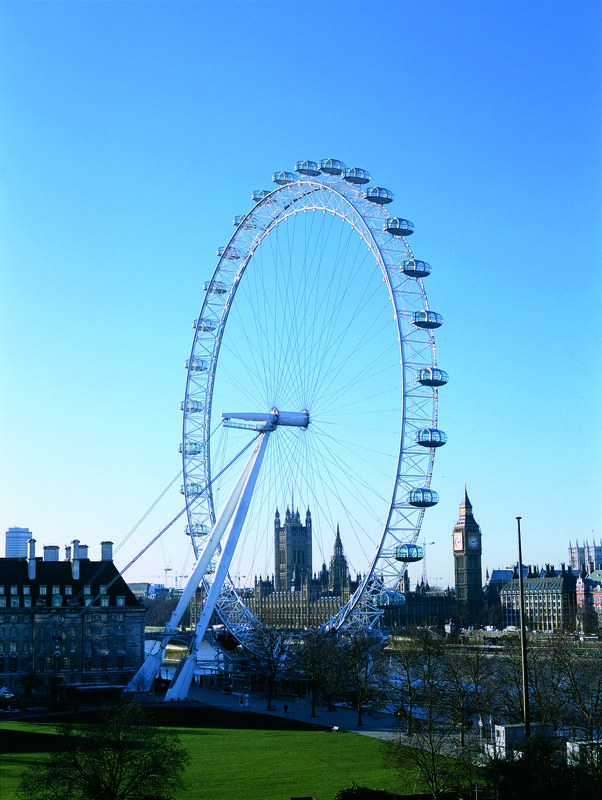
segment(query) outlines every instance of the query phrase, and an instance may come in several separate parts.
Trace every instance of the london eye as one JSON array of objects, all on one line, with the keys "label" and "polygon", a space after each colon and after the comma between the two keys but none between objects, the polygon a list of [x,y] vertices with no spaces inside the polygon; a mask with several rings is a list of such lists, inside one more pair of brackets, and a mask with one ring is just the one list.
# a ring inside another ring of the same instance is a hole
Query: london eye
[{"label": "london eye", "polygon": [[[212,595],[221,620],[243,646],[256,621],[246,602],[254,579],[274,572],[274,512],[289,506],[312,510],[314,569],[328,560],[338,527],[357,588],[324,624],[332,629],[373,626],[382,612],[383,598],[394,603],[403,567],[418,551],[417,541],[425,512],[439,500],[431,484],[435,450],[447,440],[438,426],[438,389],[447,382],[447,374],[437,365],[434,332],[442,323],[441,315],[429,307],[424,283],[431,273],[430,265],[416,256],[407,240],[415,236],[412,221],[390,213],[392,191],[372,184],[368,171],[331,159],[298,162],[293,170],[273,173],[271,187],[252,192],[250,209],[234,218],[231,238],[217,249],[215,266],[203,268],[201,309],[193,324],[193,343],[187,360],[181,447],[187,526],[197,562],[192,591],[201,582]],[[221,509],[232,503],[243,464],[252,448],[262,453],[235,537],[227,533],[232,518],[220,523]]]}]

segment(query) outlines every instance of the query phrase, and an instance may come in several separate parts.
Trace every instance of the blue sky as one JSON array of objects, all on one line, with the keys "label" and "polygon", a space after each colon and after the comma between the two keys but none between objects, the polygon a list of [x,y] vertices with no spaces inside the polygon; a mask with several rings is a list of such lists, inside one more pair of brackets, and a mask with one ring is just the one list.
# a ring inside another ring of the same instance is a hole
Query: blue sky
[{"label": "blue sky", "polygon": [[[253,189],[270,188],[273,171],[292,168],[298,159],[332,157],[369,170],[377,184],[395,191],[394,212],[415,222],[420,256],[434,267],[428,286],[430,306],[445,316],[437,338],[438,360],[451,377],[440,397],[440,424],[450,441],[437,455],[433,484],[442,501],[426,514],[427,570],[432,582],[453,583],[451,534],[466,483],[483,536],[483,567],[503,566],[516,559],[516,515],[522,515],[524,560],[538,563],[566,561],[568,540],[602,539],[599,496],[602,483],[600,406],[601,334],[601,8],[598,2],[495,1],[223,2],[4,2],[0,24],[2,142],[1,320],[1,526],[30,526],[40,546],[81,539],[97,558],[101,539],[119,543],[179,471],[180,412],[193,320],[201,307],[203,283],[215,264],[215,249],[230,237],[232,216],[249,211]],[[170,582],[187,570],[180,525],[125,577],[158,580],[171,565]],[[182,507],[177,483],[140,530],[117,553],[119,567]]]}]

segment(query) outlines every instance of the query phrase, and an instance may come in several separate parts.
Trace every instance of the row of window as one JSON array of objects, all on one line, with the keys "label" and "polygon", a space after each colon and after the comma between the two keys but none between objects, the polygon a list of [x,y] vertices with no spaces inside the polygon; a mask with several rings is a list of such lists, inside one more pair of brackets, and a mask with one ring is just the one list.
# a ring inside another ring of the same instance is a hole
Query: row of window
[{"label": "row of window", "polygon": [[[32,608],[32,598],[29,596],[17,597],[10,597],[10,608],[17,608],[22,607],[27,608]],[[51,601],[52,607],[62,607],[63,603],[63,597],[59,594],[53,594]],[[111,598],[105,595],[100,597],[100,603],[101,607],[109,607]],[[125,596],[117,596],[115,599],[116,606],[125,606]],[[7,607],[7,597],[0,595],[0,608]],[[37,606],[46,604],[46,600],[36,600],[33,605]],[[73,601],[76,605],[78,601]]]},{"label": "row of window", "polygon": [[[50,587],[46,585],[38,585],[38,595],[43,596],[49,594],[49,587],[51,595],[57,595],[61,594],[61,585],[51,585]],[[31,595],[31,587],[29,584],[21,585],[21,595]],[[18,585],[10,585],[9,592],[11,596],[20,594]],[[73,585],[66,585],[63,587],[65,596],[71,596],[73,593]],[[88,595],[92,594],[92,588],[89,584],[84,587],[84,595]],[[106,584],[99,586],[99,595],[106,594],[107,588]],[[5,585],[0,585],[0,596],[5,595]]]},{"label": "row of window", "polygon": [[[39,658],[36,663],[36,671],[40,672],[51,671],[76,671],[76,659],[72,657],[68,658],[55,656],[46,658]],[[105,671],[109,669],[109,660],[108,656],[102,656],[99,661],[94,661],[95,665],[93,668],[93,659],[88,657],[83,659],[83,671],[90,671],[93,669],[99,669]],[[12,672],[18,672],[18,661],[17,657],[14,653],[6,658],[0,654],[0,673],[7,671]],[[124,656],[120,655],[116,657],[114,665],[111,666],[111,669],[124,670]]]}]

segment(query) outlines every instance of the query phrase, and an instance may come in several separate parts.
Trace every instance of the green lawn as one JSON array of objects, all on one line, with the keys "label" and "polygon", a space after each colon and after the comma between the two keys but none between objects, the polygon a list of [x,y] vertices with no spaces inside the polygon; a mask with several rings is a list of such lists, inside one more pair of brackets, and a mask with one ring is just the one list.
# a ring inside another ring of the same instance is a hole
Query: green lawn
[{"label": "green lawn", "polygon": [[[178,800],[288,800],[292,797],[312,796],[321,800],[332,800],[338,789],[350,786],[352,782],[372,788],[400,791],[399,781],[392,770],[383,766],[379,740],[351,733],[314,730],[292,731],[256,729],[203,728],[179,727],[178,731],[182,744],[190,750],[192,759],[187,775],[190,786],[179,795]],[[45,757],[46,752],[6,753],[4,746],[0,769],[0,784],[2,788],[2,800],[12,800],[20,771],[31,762]],[[18,736],[20,732],[31,734],[47,734],[54,731],[54,724],[15,722],[2,723],[2,737]],[[35,735],[30,737],[32,746],[36,740]]]}]

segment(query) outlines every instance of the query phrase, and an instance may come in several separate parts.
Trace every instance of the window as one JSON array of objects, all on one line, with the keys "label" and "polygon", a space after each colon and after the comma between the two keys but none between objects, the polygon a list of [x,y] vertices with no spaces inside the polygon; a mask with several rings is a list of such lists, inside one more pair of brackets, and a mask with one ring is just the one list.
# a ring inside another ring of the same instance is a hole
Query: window
[{"label": "window", "polygon": [[9,652],[12,653],[17,653],[17,642],[15,641],[11,641],[9,647]]},{"label": "window", "polygon": [[85,587],[84,585],[84,595],[91,595],[91,587],[90,585],[86,585]]},{"label": "window", "polygon": [[0,595],[4,595],[5,592],[4,585],[0,585]]},{"label": "window", "polygon": [[22,591],[23,595],[30,595],[30,587],[29,585],[25,585],[22,587]]},{"label": "window", "polygon": [[101,585],[99,588],[99,593],[102,595],[106,594],[107,587],[105,586],[107,585]]},{"label": "window", "polygon": [[67,596],[71,596],[72,594],[72,586],[70,585],[66,585],[65,588],[65,595]]},{"label": "window", "polygon": [[17,595],[18,591],[18,587],[14,585],[13,584],[10,588],[10,594],[13,595]]},{"label": "window", "polygon": [[105,597],[101,597],[101,607],[105,608],[109,607],[109,602],[110,598],[107,596],[103,596]]},{"label": "window", "polygon": [[39,594],[42,595],[42,596],[47,594],[47,586],[43,585],[40,585],[39,588]]},{"label": "window", "polygon": [[6,605],[6,598],[4,597],[0,597],[0,607],[5,607]]},{"label": "window", "polygon": [[123,670],[124,666],[124,657],[121,655],[117,657],[117,669],[119,670]]},{"label": "window", "polygon": [[58,585],[53,585],[52,589],[52,593],[53,595],[57,595],[60,594],[60,586]]},{"label": "window", "polygon": [[124,606],[125,604],[125,597],[123,596],[117,596],[116,599],[116,605],[119,606]]},{"label": "window", "polygon": [[108,668],[108,657],[106,656],[102,656],[101,659],[101,670],[106,671]]},{"label": "window", "polygon": [[62,597],[59,595],[54,595],[52,598],[52,606],[55,607],[61,607],[62,605]]},{"label": "window", "polygon": [[84,657],[84,670],[86,671],[90,671],[91,669],[91,659],[90,657],[86,657],[85,659]]},{"label": "window", "polygon": [[24,607],[28,607],[27,608],[31,607],[31,597],[24,597]]},{"label": "window", "polygon": [[11,598],[11,608],[18,608],[19,606],[19,599],[18,597],[16,598]]}]

